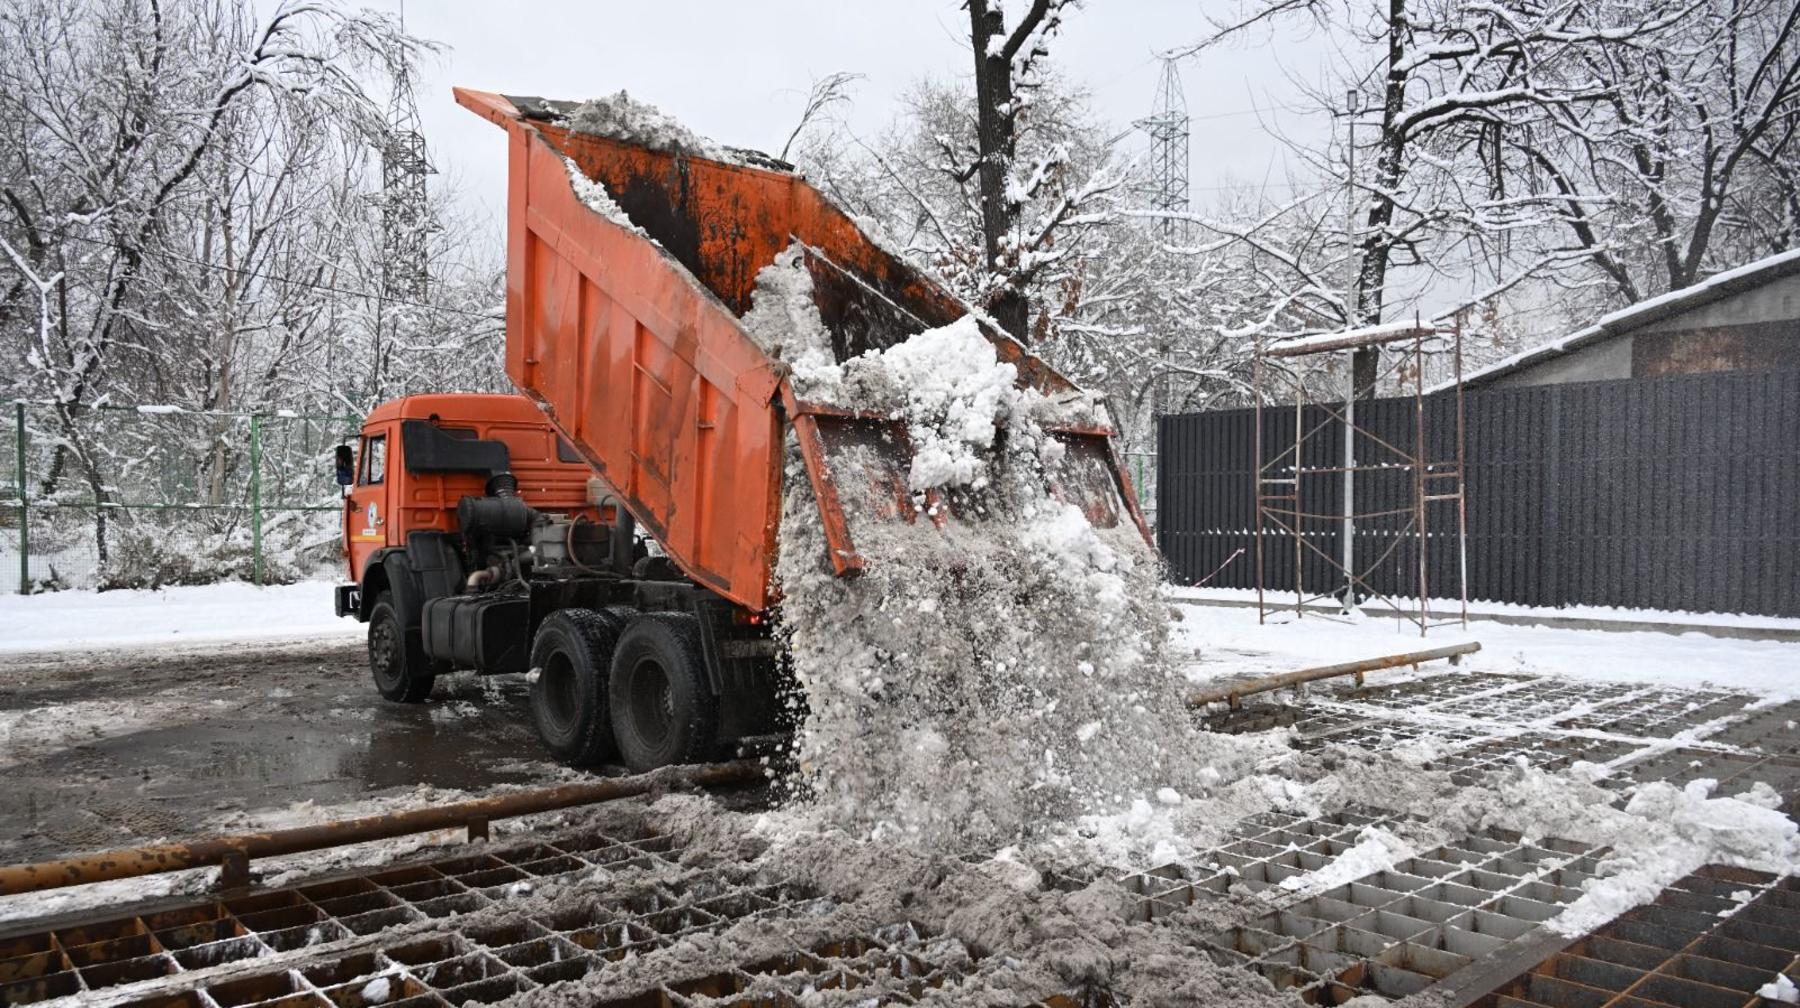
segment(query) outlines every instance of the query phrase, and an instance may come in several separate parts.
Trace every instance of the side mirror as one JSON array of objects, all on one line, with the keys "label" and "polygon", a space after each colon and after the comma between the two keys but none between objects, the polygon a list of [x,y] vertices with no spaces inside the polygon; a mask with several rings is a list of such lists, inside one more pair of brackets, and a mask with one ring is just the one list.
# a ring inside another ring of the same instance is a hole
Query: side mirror
[{"label": "side mirror", "polygon": [[336,481],[338,485],[347,487],[354,483],[354,456],[353,451],[349,445],[339,445],[335,450],[335,461]]}]

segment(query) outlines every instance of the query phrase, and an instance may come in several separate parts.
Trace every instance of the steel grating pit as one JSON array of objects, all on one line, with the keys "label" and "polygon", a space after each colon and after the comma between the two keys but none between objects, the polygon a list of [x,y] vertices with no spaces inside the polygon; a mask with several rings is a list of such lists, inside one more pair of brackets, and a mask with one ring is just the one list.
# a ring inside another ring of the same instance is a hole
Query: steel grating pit
[{"label": "steel grating pit", "polygon": [[1518,834],[1493,830],[1430,850],[1394,866],[1319,893],[1294,893],[1282,883],[1322,868],[1355,845],[1366,827],[1398,825],[1399,818],[1370,809],[1308,819],[1271,812],[1249,819],[1234,830],[1237,840],[1209,854],[1215,870],[1201,875],[1174,865],[1119,880],[1135,896],[1135,920],[1161,921],[1191,905],[1215,901],[1240,888],[1266,901],[1266,911],[1234,927],[1198,936],[1198,944],[1216,963],[1252,969],[1307,1004],[1335,1005],[1369,993],[1396,999],[1421,991],[1482,958],[1498,954],[1579,897],[1581,884],[1592,878],[1605,851],[1558,839],[1526,844]]},{"label": "steel grating pit", "polygon": [[1620,792],[1622,805],[1642,782],[1712,780],[1730,794],[1763,782],[1784,797],[1783,812],[1793,816],[1800,808],[1800,701],[1766,706],[1753,696],[1710,691],[1554,680],[1519,675],[1449,674],[1387,685],[1301,697],[1287,704],[1261,703],[1201,716],[1212,730],[1239,733],[1289,727],[1294,748],[1313,751],[1338,745],[1387,752],[1406,746],[1429,747],[1424,767],[1448,771],[1457,785],[1474,785],[1490,774],[1523,764],[1545,771],[1565,770],[1583,761],[1606,769],[1599,784]]},{"label": "steel grating pit", "polygon": [[1748,1008],[1769,1003],[1755,993],[1779,973],[1800,979],[1800,880],[1724,866],[1708,866],[1665,889],[1653,903],[1635,908],[1592,934],[1582,938],[1469,1004],[1468,1008]]},{"label": "steel grating pit", "polygon": [[[25,1004],[65,996],[134,1008],[363,1008],[371,982],[385,979],[389,1003],[418,1008],[497,1001],[523,991],[583,976],[604,962],[657,955],[687,938],[722,931],[741,920],[811,917],[831,908],[831,899],[782,886],[745,886],[701,869],[679,883],[633,888],[639,895],[616,905],[551,912],[525,900],[530,886],[604,871],[614,876],[669,869],[680,854],[665,836],[581,834],[345,877],[81,923],[0,939],[0,1003]],[[1366,827],[1399,823],[1379,810],[1351,810],[1309,820],[1271,812],[1236,825],[1231,842],[1207,854],[1205,871],[1172,866],[1112,877],[1132,896],[1130,917],[1144,926],[1194,927],[1178,913],[1191,906],[1227,900],[1244,909],[1242,925],[1192,934],[1192,943],[1216,963],[1254,970],[1307,1003],[1334,1005],[1364,993],[1396,997],[1415,992],[1532,932],[1573,898],[1603,852],[1559,840],[1528,844],[1501,830],[1473,836],[1321,893],[1290,893],[1283,881],[1323,868],[1354,845]],[[748,1006],[799,1004],[803,990],[870,989],[870,1004],[903,1004],[974,969],[980,956],[962,942],[902,920],[889,927],[800,947],[750,963],[721,964],[705,976],[672,976],[654,987],[600,1003],[604,1008],[679,1007],[699,997]],[[1038,1008],[1120,1003],[1101,990],[1047,997]],[[1094,879],[1058,876],[1047,881],[1062,890],[1083,888]],[[518,908],[500,923],[483,910],[510,903]]]},{"label": "steel grating pit", "polygon": [[[618,905],[541,913],[522,901],[539,883],[670,867],[679,852],[666,837],[647,834],[624,838],[589,833],[318,882],[174,907],[0,939],[0,1004],[25,1004],[69,996],[136,1008],[358,1008],[374,1002],[411,1008],[494,1002],[526,990],[580,977],[603,962],[653,954],[692,934],[721,931],[740,920],[815,915],[831,901],[785,886],[741,886],[703,875],[676,885],[656,884]],[[794,1004],[787,990],[869,986],[879,976],[900,990],[896,1004],[959,973],[971,959],[959,941],[931,937],[912,922],[900,923],[672,983],[603,1006],[683,1006],[694,996],[717,998],[756,988],[760,993],[745,1006]],[[510,901],[520,905],[502,924],[479,912]],[[156,989],[136,998],[132,988]]]},{"label": "steel grating pit", "polygon": [[[490,1002],[582,977],[609,963],[640,959],[657,980],[596,1002],[605,1008],[798,1005],[817,990],[855,990],[862,1003],[905,1005],[974,974],[1006,950],[987,950],[906,920],[821,941],[815,922],[837,904],[829,894],[744,881],[736,864],[708,864],[651,829],[608,828],[488,847],[481,854],[430,860],[258,892],[155,908],[0,938],[0,1005],[60,999],[134,1008],[358,1008],[377,999],[414,1008]],[[1578,898],[1607,852],[1576,843],[1491,830],[1436,847],[1393,866],[1322,890],[1292,888],[1354,848],[1372,825],[1395,831],[1419,825],[1379,809],[1353,808],[1310,819],[1271,811],[1241,822],[1194,866],[1047,876],[1048,885],[1073,892],[1107,875],[1128,893],[1126,916],[1134,926],[1175,929],[1183,943],[1218,965],[1253,972],[1307,1004],[1336,1005],[1367,994],[1393,999],[1434,988],[1454,994],[1510,957],[1528,962],[1554,949],[1539,926]],[[1800,706],[1752,707],[1753,698],[1709,692],[1553,683],[1522,676],[1450,675],[1233,712],[1223,730],[1288,729],[1296,749],[1416,747],[1430,766],[1467,785],[1520,762],[1554,772],[1582,761],[1607,767],[1623,802],[1638,781],[1713,778],[1739,790],[1761,780],[1793,803],[1800,777],[1791,724]],[[1749,972],[1791,968],[1800,898],[1794,883],[1713,868],[1676,884],[1657,901],[1514,977],[1480,1007],[1750,1004]],[[752,962],[695,962],[679,953],[748,921],[787,945]],[[631,897],[567,905],[531,896],[552,883],[605,878]],[[1104,990],[1046,996],[1034,1008],[1126,1004]]]}]

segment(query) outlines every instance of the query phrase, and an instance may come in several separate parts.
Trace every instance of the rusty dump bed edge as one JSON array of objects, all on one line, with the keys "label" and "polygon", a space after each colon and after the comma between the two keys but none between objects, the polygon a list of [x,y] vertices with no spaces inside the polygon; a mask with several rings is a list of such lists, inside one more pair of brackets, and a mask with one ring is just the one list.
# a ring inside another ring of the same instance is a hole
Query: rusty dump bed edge
[{"label": "rusty dump bed edge", "polygon": [[[569,105],[457,88],[456,101],[507,130],[508,142],[506,372],[689,577],[750,610],[767,609],[780,509],[786,431],[791,424],[820,502],[822,521],[837,573],[853,574],[863,566],[853,541],[859,520],[912,520],[910,506],[872,513],[846,504],[842,473],[856,471],[855,501],[904,494],[908,459],[903,427],[890,418],[855,414],[797,400],[786,382],[786,366],[763,352],[737,321],[750,306],[757,273],[797,240],[803,243],[818,305],[840,361],[869,350],[881,350],[968,314],[971,309],[939,284],[868,238],[848,216],[800,177],[771,159],[751,159],[771,167],[723,162],[571,131],[553,121]],[[1070,459],[1051,488],[1102,524],[1129,520],[1149,536],[1106,428],[1059,430]],[[1049,394],[1077,391],[1072,383],[983,320],[999,358],[1018,367],[1021,385]],[[630,219],[629,227],[587,206],[571,184],[570,165],[603,187]],[[835,453],[858,452],[856,467],[830,465]]]}]

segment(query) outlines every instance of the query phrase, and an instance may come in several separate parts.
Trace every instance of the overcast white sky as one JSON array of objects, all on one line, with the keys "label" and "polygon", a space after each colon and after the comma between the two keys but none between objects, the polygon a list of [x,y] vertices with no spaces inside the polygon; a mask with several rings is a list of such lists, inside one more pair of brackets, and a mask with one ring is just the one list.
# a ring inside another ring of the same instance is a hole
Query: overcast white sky
[{"label": "overcast white sky", "polygon": [[[858,133],[873,133],[893,116],[898,95],[924,75],[968,77],[967,14],[956,0],[736,0],[688,0],[658,4],[525,0],[506,5],[470,0],[409,0],[404,11],[409,31],[451,47],[428,67],[417,92],[425,133],[439,168],[467,202],[493,215],[504,198],[504,146],[496,128],[454,104],[450,86],[576,100],[625,89],[722,143],[777,152],[795,123],[810,80],[840,69],[864,74],[847,117]],[[1285,38],[1273,44],[1213,51],[1183,64],[1184,86],[1192,122],[1191,179],[1196,203],[1226,179],[1282,180],[1282,147],[1265,133],[1265,120],[1296,131],[1320,131],[1326,126],[1278,107],[1298,100],[1288,74],[1315,78],[1327,48],[1322,40]],[[1154,53],[1206,33],[1206,11],[1225,12],[1224,0],[1090,0],[1070,16],[1051,50],[1065,72],[1091,86],[1099,115],[1121,129],[1151,110],[1161,66]],[[395,10],[400,0],[365,0]]]}]

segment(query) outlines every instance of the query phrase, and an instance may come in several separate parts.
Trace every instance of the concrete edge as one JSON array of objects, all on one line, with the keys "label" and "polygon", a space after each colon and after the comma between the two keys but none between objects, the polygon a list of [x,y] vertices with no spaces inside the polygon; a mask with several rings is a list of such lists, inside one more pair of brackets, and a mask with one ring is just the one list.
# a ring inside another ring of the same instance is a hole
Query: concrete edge
[{"label": "concrete edge", "polygon": [[[1540,616],[1470,612],[1470,622],[1487,622],[1516,626],[1543,626],[1562,629],[1594,630],[1606,632],[1650,632],[1674,635],[1697,633],[1722,639],[1800,643],[1800,631],[1780,628],[1601,619],[1584,617]],[[1255,600],[1175,598],[1171,600],[1182,605],[1257,609]],[[1364,608],[1364,614],[1385,618],[1400,618],[1401,614],[1385,608]],[[1327,613],[1333,611],[1333,606],[1309,605],[1306,610]],[[1289,611],[1293,606],[1282,606],[1278,611]]]}]

